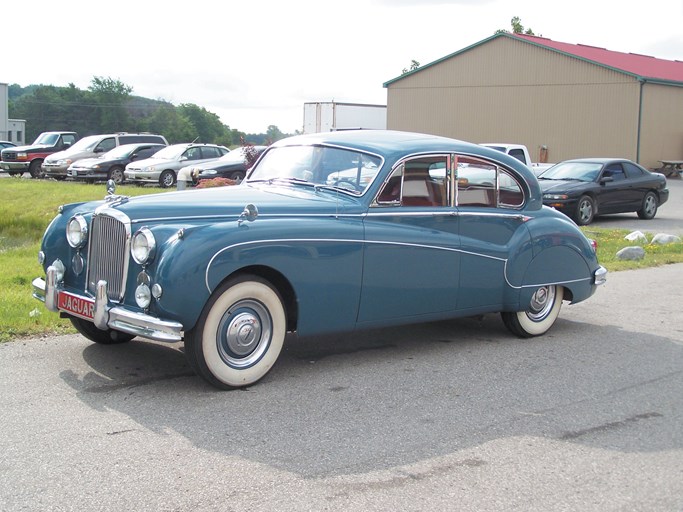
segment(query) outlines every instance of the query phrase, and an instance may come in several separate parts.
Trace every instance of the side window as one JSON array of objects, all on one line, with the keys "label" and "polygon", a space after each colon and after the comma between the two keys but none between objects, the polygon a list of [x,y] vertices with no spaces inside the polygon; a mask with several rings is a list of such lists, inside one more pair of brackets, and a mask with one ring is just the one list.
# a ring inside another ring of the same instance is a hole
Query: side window
[{"label": "side window", "polygon": [[379,204],[389,205],[387,204],[399,205],[401,197],[401,188],[403,176],[403,164],[393,171],[391,176],[384,185],[377,198],[378,205]]},{"label": "side window", "polygon": [[192,147],[185,151],[184,156],[189,160],[197,160],[201,159],[201,148],[199,147]]},{"label": "side window", "polygon": [[497,203],[497,166],[473,158],[465,157],[458,157],[457,170],[457,204],[460,206],[473,206],[496,207]]},{"label": "side window", "polygon": [[523,149],[511,149],[509,153],[509,155],[517,159],[523,163],[527,164]]},{"label": "side window", "polygon": [[67,134],[63,136],[63,141],[64,145],[72,146],[75,142],[75,136],[71,134]]},{"label": "side window", "polygon": [[602,177],[611,177],[615,181],[617,181],[625,179],[625,175],[621,164],[610,164],[604,169]]},{"label": "side window", "polygon": [[499,170],[499,206],[520,207],[524,204],[524,195],[518,182],[507,172],[503,170]]},{"label": "side window", "polygon": [[457,191],[456,198],[458,206],[473,206],[494,208],[498,207],[507,208],[518,208],[524,205],[525,196],[519,181],[513,174],[491,163],[471,157],[457,156]]},{"label": "side window", "polygon": [[446,156],[432,156],[413,159],[405,162],[403,169],[403,178],[401,202],[403,206],[447,206],[448,200],[446,173]]},{"label": "side window", "polygon": [[628,178],[635,178],[643,176],[643,170],[639,167],[631,163],[626,162],[622,164]]},{"label": "side window", "polygon": [[103,140],[96,146],[94,151],[97,152],[106,152],[116,147],[116,143],[115,138],[111,137]]},{"label": "side window", "polygon": [[217,158],[221,156],[218,150],[218,148],[214,147],[203,147],[202,150],[202,158],[205,159],[213,158]]},{"label": "side window", "polygon": [[148,158],[158,151],[161,147],[142,147],[135,151],[135,159],[138,160],[144,159]]}]

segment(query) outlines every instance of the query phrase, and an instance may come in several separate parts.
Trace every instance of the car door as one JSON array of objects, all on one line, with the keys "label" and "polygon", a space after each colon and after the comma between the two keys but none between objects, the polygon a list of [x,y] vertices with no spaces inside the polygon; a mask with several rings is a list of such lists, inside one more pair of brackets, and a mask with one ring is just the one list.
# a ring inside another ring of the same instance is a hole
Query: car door
[{"label": "car door", "polygon": [[598,179],[598,183],[600,187],[597,198],[598,202],[598,213],[602,214],[611,213],[617,213],[626,210],[630,202],[629,197],[628,184],[624,170],[620,163],[610,163],[605,165]]},{"label": "car door", "polygon": [[457,301],[459,310],[471,309],[477,312],[485,310],[498,310],[503,302],[503,293],[508,277],[506,273],[511,251],[522,246],[530,236],[524,224],[527,219],[520,212],[526,200],[524,180],[513,171],[501,168],[494,163],[478,158],[462,155],[457,157],[456,198],[461,256],[460,261],[460,276]]},{"label": "car door", "polygon": [[451,156],[442,154],[434,154],[407,159],[399,164],[379,192],[364,221],[365,235],[363,277],[358,319],[358,324],[375,324],[390,320],[426,317],[454,310],[457,306],[458,284],[460,260],[458,228],[458,218],[452,205],[450,181]]}]

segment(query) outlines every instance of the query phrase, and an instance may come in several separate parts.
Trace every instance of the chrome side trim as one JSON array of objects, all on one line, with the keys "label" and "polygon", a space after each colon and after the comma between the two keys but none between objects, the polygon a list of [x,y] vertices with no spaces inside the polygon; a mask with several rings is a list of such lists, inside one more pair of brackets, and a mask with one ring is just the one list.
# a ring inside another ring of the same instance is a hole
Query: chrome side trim
[{"label": "chrome side trim", "polygon": [[308,243],[312,242],[319,243],[351,243],[364,244],[387,245],[413,247],[446,251],[469,255],[498,261],[503,263],[503,274],[506,284],[510,287],[514,289],[534,288],[543,286],[558,285],[593,280],[592,276],[580,279],[548,282],[522,285],[513,285],[508,278],[507,271],[508,259],[464,250],[458,248],[401,242],[348,239],[272,239],[270,240],[259,240],[234,244],[225,247],[214,254],[208,263],[205,272],[205,285],[209,294],[213,291],[210,286],[209,281],[209,272],[214,261],[221,253],[240,247],[262,244],[303,242]]}]

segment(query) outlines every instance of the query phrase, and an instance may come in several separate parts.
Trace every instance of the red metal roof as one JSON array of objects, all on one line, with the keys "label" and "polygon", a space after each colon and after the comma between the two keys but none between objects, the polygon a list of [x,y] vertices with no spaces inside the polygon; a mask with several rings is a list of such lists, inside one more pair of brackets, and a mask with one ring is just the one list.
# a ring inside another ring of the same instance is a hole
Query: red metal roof
[{"label": "red metal roof", "polygon": [[602,48],[578,44],[558,42],[542,37],[517,34],[509,34],[512,36],[518,38],[583,59],[639,76],[639,77],[669,81],[683,82],[683,62],[666,60],[644,55],[612,51]]}]

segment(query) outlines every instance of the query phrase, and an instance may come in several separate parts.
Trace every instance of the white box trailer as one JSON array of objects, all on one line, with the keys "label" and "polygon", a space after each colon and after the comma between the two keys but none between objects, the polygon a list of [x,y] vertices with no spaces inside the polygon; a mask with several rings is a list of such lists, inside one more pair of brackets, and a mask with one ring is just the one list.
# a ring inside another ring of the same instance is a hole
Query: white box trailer
[{"label": "white box trailer", "polygon": [[386,105],[381,105],[329,102],[306,102],[304,106],[304,134],[353,129],[386,129]]}]

